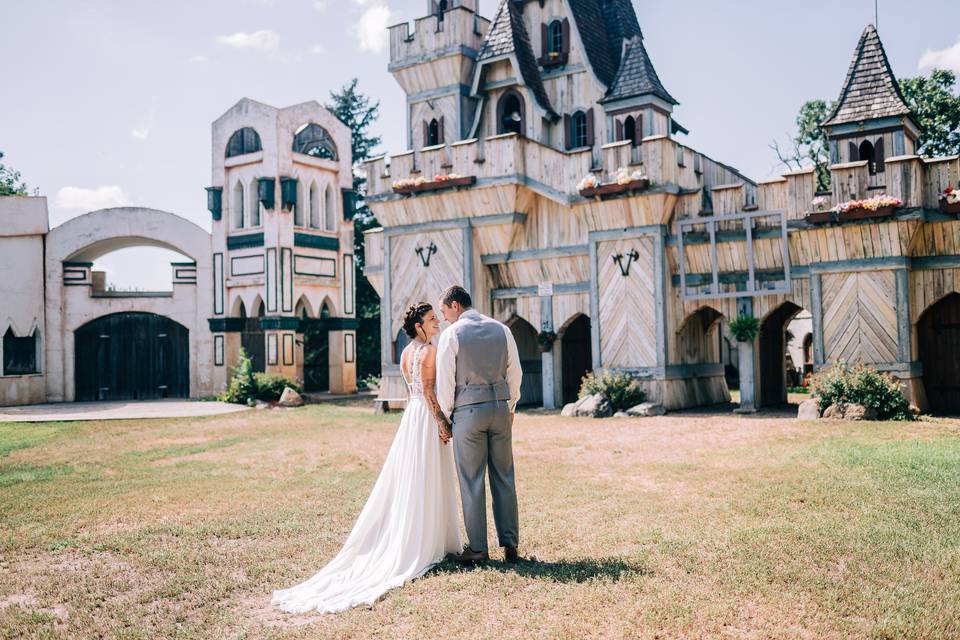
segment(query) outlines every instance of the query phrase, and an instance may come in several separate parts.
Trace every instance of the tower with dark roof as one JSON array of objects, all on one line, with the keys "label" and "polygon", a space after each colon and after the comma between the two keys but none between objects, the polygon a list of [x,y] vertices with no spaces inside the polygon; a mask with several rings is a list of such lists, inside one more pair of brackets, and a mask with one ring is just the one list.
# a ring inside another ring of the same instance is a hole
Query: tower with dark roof
[{"label": "tower with dark roof", "polygon": [[905,100],[891,68],[876,28],[871,24],[866,27],[860,38],[838,99],[822,126],[829,139],[832,163],[867,162],[872,188],[884,187],[885,160],[891,157],[915,154],[920,128]]}]

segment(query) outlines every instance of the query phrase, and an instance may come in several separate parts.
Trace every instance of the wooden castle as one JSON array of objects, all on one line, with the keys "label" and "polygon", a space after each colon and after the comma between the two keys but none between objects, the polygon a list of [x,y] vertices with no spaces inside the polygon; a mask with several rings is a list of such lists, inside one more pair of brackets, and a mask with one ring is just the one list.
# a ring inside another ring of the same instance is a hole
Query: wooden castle
[{"label": "wooden castle", "polygon": [[[744,408],[782,403],[786,398],[784,357],[787,324],[803,309],[812,317],[809,354],[814,369],[840,361],[867,363],[902,379],[904,392],[921,407],[960,410],[960,221],[941,210],[939,196],[960,174],[957,157],[926,159],[915,154],[919,129],[900,92],[875,29],[868,26],[859,41],[836,108],[824,124],[830,140],[833,192],[818,195],[813,168],[759,183],[675,140],[684,128],[672,118],[676,101],[656,75],[630,0],[502,0],[492,21],[479,16],[476,0],[429,1],[426,17],[390,28],[390,70],[407,95],[409,151],[367,162],[368,202],[383,227],[366,233],[366,274],[382,297],[383,399],[406,396],[397,362],[405,340],[400,326],[405,307],[456,282],[470,289],[479,309],[510,325],[517,339],[525,372],[524,403],[550,408],[573,400],[586,371],[628,371],[642,381],[652,399],[671,409],[730,400],[722,355],[729,320],[749,314],[761,320],[761,337],[739,347],[740,386]],[[815,211],[881,194],[898,198],[901,204],[876,211],[849,206],[842,212]]]}]

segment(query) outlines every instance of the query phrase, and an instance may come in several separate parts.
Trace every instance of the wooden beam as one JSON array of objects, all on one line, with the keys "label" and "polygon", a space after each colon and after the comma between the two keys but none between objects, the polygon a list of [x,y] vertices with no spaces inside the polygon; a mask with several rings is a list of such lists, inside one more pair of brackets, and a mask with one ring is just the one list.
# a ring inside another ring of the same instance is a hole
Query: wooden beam
[{"label": "wooden beam", "polygon": [[590,291],[591,338],[592,360],[593,370],[598,371],[602,368],[600,327],[599,296],[597,244],[596,240],[591,239],[589,247]]},{"label": "wooden beam", "polygon": [[[506,288],[493,289],[491,292],[491,299],[510,299],[524,297],[538,297],[538,287],[532,286],[530,287]],[[581,283],[563,284],[553,284],[554,295],[561,295],[582,293],[586,293],[590,292],[590,282],[579,282]]]},{"label": "wooden beam", "polygon": [[902,362],[908,362],[911,358],[912,327],[910,321],[910,300],[909,275],[907,269],[899,269],[895,271],[896,285],[896,303],[897,325],[898,356]]},{"label": "wooden beam", "polygon": [[489,254],[481,256],[481,262],[485,266],[544,259],[550,259],[564,257],[585,256],[589,255],[589,248],[587,244],[573,245],[540,249],[532,249],[520,250],[497,254]]},{"label": "wooden beam", "polygon": [[822,287],[822,276],[818,273],[811,275],[810,279],[811,291],[811,307],[814,360],[814,364],[818,366],[825,363],[823,324]]}]

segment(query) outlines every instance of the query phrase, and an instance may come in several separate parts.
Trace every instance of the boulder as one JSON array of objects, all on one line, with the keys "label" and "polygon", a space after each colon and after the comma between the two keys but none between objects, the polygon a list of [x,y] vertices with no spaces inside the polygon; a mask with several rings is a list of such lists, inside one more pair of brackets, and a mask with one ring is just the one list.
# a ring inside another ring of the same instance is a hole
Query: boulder
[{"label": "boulder", "polygon": [[803,401],[799,406],[797,419],[802,420],[815,420],[820,418],[820,411],[818,401],[812,398]]},{"label": "boulder", "polygon": [[254,406],[256,410],[267,410],[271,408],[270,404],[260,400],[256,400],[253,406]]},{"label": "boulder", "polygon": [[619,411],[615,413],[613,417],[616,418],[627,418],[631,416],[627,413],[623,411]]},{"label": "boulder", "polygon": [[871,421],[877,419],[877,412],[872,408],[857,404],[850,404],[846,406],[844,413],[844,419],[854,421]]},{"label": "boulder", "polygon": [[829,406],[821,416],[825,419],[834,419],[841,420],[844,416],[845,406],[841,403],[836,403]]},{"label": "boulder", "polygon": [[574,402],[569,404],[565,405],[561,413],[562,417],[574,417],[579,416],[577,412],[579,408],[588,398],[584,397],[586,398],[581,398]]},{"label": "boulder", "polygon": [[613,408],[608,399],[602,394],[599,393],[592,396],[589,396],[583,399],[576,409],[576,416],[581,417],[605,418],[612,416],[614,412]]},{"label": "boulder", "polygon": [[921,417],[922,412],[918,405],[914,404],[909,404],[909,410],[912,415],[917,418]]},{"label": "boulder", "polygon": [[665,415],[666,411],[661,404],[650,402],[645,402],[627,410],[627,415],[638,417],[652,417]]},{"label": "boulder", "polygon": [[286,407],[298,407],[304,405],[304,401],[301,395],[293,389],[286,386],[278,402],[279,406]]}]

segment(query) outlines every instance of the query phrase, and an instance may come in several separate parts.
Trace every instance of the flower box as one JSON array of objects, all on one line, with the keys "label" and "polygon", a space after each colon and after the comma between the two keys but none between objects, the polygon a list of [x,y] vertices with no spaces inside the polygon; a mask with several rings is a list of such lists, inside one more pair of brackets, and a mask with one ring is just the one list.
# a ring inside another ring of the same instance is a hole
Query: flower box
[{"label": "flower box", "polygon": [[819,211],[810,213],[805,216],[805,221],[810,224],[822,224],[835,221],[836,212],[832,210],[828,210],[824,211]]},{"label": "flower box", "polygon": [[413,184],[396,185],[392,188],[394,192],[403,195],[410,195],[418,193],[432,192],[461,187],[469,187],[476,183],[476,176],[468,176],[466,177],[458,177]]},{"label": "flower box", "polygon": [[612,195],[635,191],[643,191],[650,187],[650,182],[648,178],[643,178],[624,183],[614,183],[604,184],[594,187],[589,187],[581,189],[579,193],[584,197],[599,197]]},{"label": "flower box", "polygon": [[891,217],[897,209],[893,206],[883,206],[875,209],[862,208],[853,208],[839,213],[839,218],[841,222],[870,219],[881,219]]},{"label": "flower box", "polygon": [[960,202],[950,203],[947,202],[946,199],[941,199],[939,204],[941,213],[949,215],[955,215],[960,216]]}]

